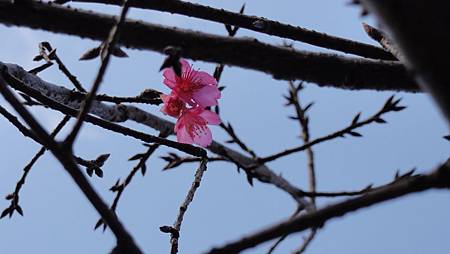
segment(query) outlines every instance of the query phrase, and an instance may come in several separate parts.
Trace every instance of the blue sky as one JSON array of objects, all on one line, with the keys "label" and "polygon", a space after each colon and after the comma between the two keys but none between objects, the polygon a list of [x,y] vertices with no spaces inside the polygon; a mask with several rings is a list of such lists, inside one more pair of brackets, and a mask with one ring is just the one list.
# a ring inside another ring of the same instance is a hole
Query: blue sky
[{"label": "blue sky", "polygon": [[[421,94],[398,93],[407,109],[384,117],[390,124],[369,126],[358,130],[365,138],[346,138],[314,146],[317,168],[318,188],[323,191],[356,190],[372,183],[376,185],[391,181],[397,169],[405,171],[417,166],[419,172],[427,171],[446,159],[449,154],[449,144],[441,137],[448,134],[448,127],[428,96]],[[54,158],[48,153],[35,165],[22,192],[20,202],[26,216],[0,220],[0,253],[107,253],[115,244],[111,232],[92,231],[98,215]],[[309,248],[307,253],[444,253],[450,246],[447,240],[450,233],[450,193],[443,191],[429,191],[359,211],[327,223]],[[288,217],[295,207],[290,197],[272,186],[256,182],[254,187],[249,186],[244,175],[237,174],[234,166],[226,163],[211,163],[195,198],[186,215],[182,228],[180,242],[180,253],[200,253]],[[266,74],[234,67],[225,67],[221,82],[226,86],[220,103],[222,120],[232,122],[236,131],[257,154],[263,156],[301,143],[297,123],[286,118],[295,111],[291,108],[282,107],[288,86],[285,81],[273,80]],[[161,172],[164,162],[157,157],[165,155],[170,149],[162,149],[148,161],[148,172],[146,176],[137,175],[125,192],[118,209],[118,215],[146,253],[168,253],[169,237],[158,230],[159,226],[172,224],[193,178],[196,164],[185,165],[169,172]],[[372,19],[359,17],[359,10],[343,1],[289,1],[247,0],[245,12],[372,44],[361,28],[362,21],[374,24]],[[43,40],[51,42],[65,63],[87,88],[92,82],[98,66],[98,61],[80,62],[76,59],[88,49],[97,46],[98,42],[23,28],[0,26],[0,61],[15,63],[30,69],[38,64],[31,61],[37,52],[37,44]],[[319,87],[308,83],[301,96],[304,102],[316,102],[310,112],[311,132],[313,138],[327,134],[347,125],[356,113],[362,110],[364,118],[377,110],[393,92],[359,91],[355,92]],[[108,189],[120,177],[126,176],[135,163],[126,161],[131,156],[146,149],[140,142],[85,124],[75,149],[76,153],[86,158],[93,158],[105,152],[112,153],[104,168],[105,178],[92,178],[91,182],[109,203],[114,196]],[[130,57],[126,59],[113,59],[100,92],[124,96],[137,94],[149,87],[162,91],[169,91],[162,83],[162,74],[157,72],[164,56],[154,52],[126,50]],[[0,122],[0,194],[5,195],[12,191],[23,167],[40,147],[22,136],[3,118]],[[165,13],[132,10],[129,16],[151,22],[225,35],[226,31],[222,25]],[[284,176],[297,186],[307,189],[305,154],[294,154],[269,164],[270,168]],[[63,118],[61,114],[37,108],[33,110],[40,122],[50,130]],[[54,67],[40,76],[45,80],[70,87],[70,83]],[[198,1],[202,4],[238,11],[243,1]],[[283,243],[276,253],[288,253],[301,243],[302,234],[296,234]],[[274,44],[282,44],[281,38],[267,36],[240,29],[237,36],[250,36]],[[73,5],[108,13],[118,13],[119,9],[96,5]],[[212,73],[215,65],[197,61],[194,66]],[[228,139],[219,128],[213,127],[214,138],[220,142]],[[322,49],[296,42],[296,49],[323,51]],[[243,253],[264,253],[269,245],[265,244]],[[125,125],[153,134],[157,133],[148,128],[131,123]],[[159,115],[159,107],[140,105],[144,109]],[[8,206],[9,202],[1,200],[0,209]],[[326,205],[331,200],[321,199],[319,205]]]}]

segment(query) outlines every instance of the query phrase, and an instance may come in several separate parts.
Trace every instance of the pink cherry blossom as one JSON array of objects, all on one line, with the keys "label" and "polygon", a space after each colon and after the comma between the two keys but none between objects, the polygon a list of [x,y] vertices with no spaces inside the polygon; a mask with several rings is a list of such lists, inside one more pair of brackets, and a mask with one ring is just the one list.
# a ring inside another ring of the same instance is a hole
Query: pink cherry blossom
[{"label": "pink cherry blossom", "polygon": [[160,111],[164,113],[164,114],[177,118],[179,117],[182,111],[182,110],[186,109],[186,103],[179,98],[178,96],[173,93],[169,95],[161,94],[160,96],[164,104]]},{"label": "pink cherry blossom", "polygon": [[200,107],[195,107],[189,109],[183,110],[175,126],[175,131],[177,135],[177,141],[181,143],[193,144],[197,144],[203,147],[206,147],[210,145],[212,141],[212,135],[210,129],[206,126],[209,124],[213,125],[217,125],[221,123],[219,116],[215,113],[211,111],[204,109]]},{"label": "pink cherry blossom", "polygon": [[214,106],[218,104],[217,100],[222,96],[217,86],[217,81],[209,74],[203,71],[197,71],[193,69],[186,60],[182,59],[180,61],[182,68],[182,73],[181,77],[176,75],[172,68],[166,68],[163,73],[164,78],[163,82],[182,100],[192,106],[198,105],[202,107]]}]

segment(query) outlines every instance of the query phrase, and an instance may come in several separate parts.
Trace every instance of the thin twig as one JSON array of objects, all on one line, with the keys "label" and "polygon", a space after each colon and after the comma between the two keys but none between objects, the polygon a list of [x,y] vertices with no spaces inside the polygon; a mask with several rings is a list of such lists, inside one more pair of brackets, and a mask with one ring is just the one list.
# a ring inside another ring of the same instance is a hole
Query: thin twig
[{"label": "thin twig", "polygon": [[[298,94],[303,86],[300,82],[299,87],[295,87],[292,81],[289,81],[289,85],[291,97],[293,99],[294,105],[299,123],[302,130],[302,138],[304,143],[310,143],[309,121],[309,117],[307,117],[306,112],[311,106],[312,104],[302,107],[299,94]],[[309,188],[310,192],[316,192],[317,182],[315,170],[314,153],[311,146],[306,149],[308,172]],[[293,254],[299,254],[303,253],[310,244],[314,238],[317,232],[317,228],[313,228],[307,238],[305,238],[302,244],[298,249],[293,251]],[[314,211],[316,208],[316,201],[314,196],[310,197],[313,209],[309,211]]]},{"label": "thin twig", "polygon": [[104,202],[91,185],[74,161],[70,150],[64,149],[50,137],[46,131],[21,103],[11,91],[3,77],[6,71],[2,68],[0,71],[1,75],[0,76],[0,91],[5,99],[8,101],[21,116],[43,143],[55,156],[61,163],[72,178],[98,212],[106,222],[116,237],[118,246],[123,252],[135,254],[140,254],[142,253],[135,243],[132,237],[123,226],[116,216],[110,211]]},{"label": "thin twig", "polygon": [[299,254],[304,253],[304,252],[310,244],[314,238],[317,232],[317,230],[316,228],[312,228],[308,236],[304,238],[304,241],[301,246],[292,252],[292,254]]},{"label": "thin twig", "polygon": [[256,153],[245,144],[237,135],[234,130],[234,129],[230,123],[229,122],[226,126],[224,123],[221,123],[220,126],[223,130],[225,130],[227,134],[231,137],[231,140],[225,142],[230,143],[236,143],[242,150],[246,152],[254,158],[258,158],[257,157]]},{"label": "thin twig", "polygon": [[[163,170],[167,170],[175,168],[185,163],[200,162],[202,161],[202,158],[187,156],[189,157],[181,157],[174,153],[169,152],[167,156],[163,156],[159,157],[161,158],[167,162],[167,164],[163,169]],[[229,161],[225,158],[220,156],[218,157],[209,157],[207,158],[209,163],[211,162],[218,161]]]},{"label": "thin twig", "polygon": [[[301,130],[301,136],[304,143],[310,143],[309,121],[309,117],[307,117],[307,110],[312,106],[312,102],[303,108],[300,101],[299,92],[303,89],[303,85],[301,82],[296,86],[293,81],[289,81],[289,94],[288,101],[287,105],[292,105],[297,113],[295,118],[299,123]],[[314,153],[311,147],[306,148],[308,172],[309,190],[312,194],[316,192],[316,179],[314,159]],[[301,252],[306,248],[313,239],[316,234],[316,229],[314,229],[310,235],[303,243],[299,250],[303,250]],[[272,253],[275,249],[288,235],[286,234],[279,238],[279,240],[273,244],[268,253]],[[308,197],[310,197],[311,203],[311,209],[308,211],[312,212],[316,210],[316,196],[312,195]]]},{"label": "thin twig", "polygon": [[294,153],[302,151],[307,149],[317,144],[347,135],[358,137],[363,136],[353,130],[369,124],[374,123],[385,123],[387,122],[380,117],[386,113],[403,110],[406,107],[402,106],[398,106],[400,99],[394,101],[393,95],[385,102],[383,107],[377,112],[373,115],[364,120],[360,121],[359,118],[360,114],[357,114],[352,121],[350,125],[344,128],[333,133],[313,140],[301,146],[296,147],[288,149],[284,151],[265,157],[259,159],[259,163],[266,163],[288,155]]},{"label": "thin twig", "polygon": [[[11,123],[26,137],[30,138],[35,141],[35,142],[44,146],[45,146],[43,142],[37,137],[33,131],[24,126],[17,118],[0,105],[0,114],[2,115]],[[78,164],[87,168],[92,167],[99,167],[102,165],[98,165],[98,163],[94,160],[87,160],[80,157],[78,157],[74,155],[74,159]]]},{"label": "thin twig", "polygon": [[[23,169],[23,173],[21,177],[17,182],[15,188],[13,192],[7,196],[11,201],[10,208],[9,206],[10,212],[10,217],[14,211],[14,210],[18,211],[22,216],[23,214],[22,208],[20,208],[19,201],[19,195],[22,188],[25,183],[27,177],[33,166],[42,155],[44,155],[45,151],[47,150],[45,146],[42,146],[39,151],[35,154],[31,160]],[[50,135],[51,138],[55,138],[56,136],[70,119],[70,117],[69,116],[65,116],[61,122],[57,125]]]},{"label": "thin twig", "polygon": [[20,131],[24,136],[32,139],[37,143],[41,144],[42,143],[40,139],[29,129],[22,124],[17,118],[17,117],[12,114],[5,109],[5,108],[0,105],[0,114],[2,115]]},{"label": "thin twig", "polygon": [[[281,236],[269,249],[267,253],[268,254],[272,254],[275,250],[288,236],[288,234],[284,234],[286,235]],[[294,212],[290,217],[291,219],[297,216],[303,209],[301,207],[297,207],[297,208]]]},{"label": "thin twig", "polygon": [[103,101],[117,103],[140,103],[147,104],[158,105],[162,103],[162,101],[159,96],[146,97],[141,95],[130,97],[124,97],[112,96],[104,94],[100,94],[96,95],[95,100],[99,101]]},{"label": "thin twig", "polygon": [[[239,138],[235,132],[233,127],[232,127],[231,123],[225,124],[222,122],[218,125],[230,136],[231,140],[225,142],[230,143],[236,143],[242,150],[246,152],[255,159],[257,156],[255,152],[251,149]],[[214,73],[214,77],[216,80],[218,84],[224,70],[225,65],[223,64],[217,64]],[[229,37],[235,37],[235,36],[239,30],[239,26],[232,27],[231,25],[226,24],[225,27],[227,31]],[[216,114],[220,114],[220,110],[219,105],[216,105],[215,110]],[[242,14],[244,13],[245,5],[245,3],[241,8],[239,13]]]},{"label": "thin twig", "polygon": [[[110,189],[110,191],[115,192],[115,197],[110,208],[115,214],[120,199],[127,186],[130,184],[133,178],[137,172],[141,171],[144,176],[146,169],[146,162],[159,146],[158,144],[152,144],[154,145],[149,145],[147,151],[144,153],[140,154],[138,163],[134,166],[127,176],[124,181],[117,180],[117,181]],[[97,223],[96,222],[95,229],[103,225],[103,230],[105,230],[107,226],[104,222],[101,217]],[[165,138],[168,135],[162,133],[158,136]]]},{"label": "thin twig", "polygon": [[[39,56],[34,57],[35,62],[37,60],[44,59],[47,63],[48,65],[53,59],[57,64],[59,69],[71,82],[78,91],[82,92],[86,92],[82,85],[78,80],[77,77],[72,74],[65,65],[56,53],[56,49],[53,48],[49,42],[41,42],[39,45],[40,52]],[[49,53],[45,52],[48,51]]]},{"label": "thin twig", "polygon": [[102,52],[101,59],[101,64],[98,71],[97,75],[91,89],[84,101],[76,122],[72,130],[67,137],[64,142],[65,146],[72,147],[75,140],[80,130],[85,119],[88,114],[95,99],[96,94],[99,88],[107,69],[111,55],[112,50],[120,37],[122,26],[125,20],[127,13],[129,9],[129,4],[128,0],[123,0],[121,14],[115,25],[111,29],[108,38],[104,44],[105,46]]},{"label": "thin twig", "polygon": [[179,209],[179,213],[172,227],[164,226],[160,228],[163,232],[167,233],[171,233],[171,240],[170,238],[171,246],[171,254],[175,254],[178,253],[178,242],[180,235],[180,231],[184,216],[190,204],[193,200],[196,191],[199,187],[204,173],[207,169],[207,160],[205,157],[200,163],[200,165],[195,174],[194,180],[187,194],[185,199],[181,205]]}]

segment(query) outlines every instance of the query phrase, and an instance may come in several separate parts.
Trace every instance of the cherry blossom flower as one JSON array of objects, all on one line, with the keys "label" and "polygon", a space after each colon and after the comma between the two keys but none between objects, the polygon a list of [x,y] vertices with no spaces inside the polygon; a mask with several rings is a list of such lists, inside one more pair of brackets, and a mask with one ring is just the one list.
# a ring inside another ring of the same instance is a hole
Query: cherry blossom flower
[{"label": "cherry blossom flower", "polygon": [[186,103],[179,98],[178,96],[173,93],[172,93],[168,95],[164,94],[161,94],[160,96],[164,104],[160,111],[164,113],[164,114],[177,118],[179,117],[182,111],[182,110],[186,109]]},{"label": "cherry blossom flower", "polygon": [[177,121],[174,129],[177,135],[177,141],[181,143],[193,144],[197,144],[203,147],[209,146],[212,142],[212,135],[210,129],[206,126],[209,124],[213,125],[217,125],[221,123],[219,116],[215,113],[211,111],[204,109],[201,107],[194,107],[182,111],[181,115]]},{"label": "cherry blossom flower", "polygon": [[163,83],[173,90],[171,91],[175,94],[183,101],[187,103],[191,106],[195,106],[198,105],[202,107],[214,106],[218,104],[217,100],[222,96],[217,86],[217,81],[209,74],[203,71],[197,71],[192,68],[186,60],[180,58],[180,62],[182,66],[182,73],[181,77],[176,75],[172,68],[166,68],[163,73],[164,78]]}]

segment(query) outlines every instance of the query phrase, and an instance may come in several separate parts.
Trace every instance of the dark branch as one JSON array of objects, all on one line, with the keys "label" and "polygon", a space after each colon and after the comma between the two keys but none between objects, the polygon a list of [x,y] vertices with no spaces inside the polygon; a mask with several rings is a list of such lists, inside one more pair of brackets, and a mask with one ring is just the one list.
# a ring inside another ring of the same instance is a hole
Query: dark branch
[{"label": "dark branch", "polygon": [[397,182],[367,193],[363,196],[350,199],[318,210],[312,213],[307,214],[291,219],[282,222],[250,235],[246,236],[239,240],[227,244],[219,248],[215,248],[208,252],[210,254],[228,254],[239,253],[244,250],[255,246],[259,244],[284,235],[289,233],[300,232],[310,228],[320,228],[330,219],[343,216],[350,212],[354,211],[413,193],[435,188],[439,189],[444,188],[450,188],[450,159],[443,164],[431,173],[423,175],[417,175],[404,178]]},{"label": "dark branch", "polygon": [[450,81],[448,73],[448,57],[450,54],[450,38],[446,32],[450,19],[448,14],[449,4],[447,1],[438,1],[432,4],[426,1],[410,0],[382,1],[362,0],[362,2],[368,10],[375,14],[382,24],[384,24],[389,37],[394,41],[404,59],[400,60],[414,73],[417,81],[422,89],[429,92],[433,97],[437,103],[446,119],[448,124],[450,124],[450,89],[447,88]]},{"label": "dark branch", "polygon": [[21,116],[33,130],[36,135],[61,163],[77,185],[82,191],[86,197],[106,222],[116,237],[118,246],[127,253],[140,254],[142,253],[135,243],[131,235],[126,230],[118,219],[108,208],[102,199],[95,191],[74,161],[71,152],[66,149],[62,149],[61,144],[56,143],[14,95],[9,88],[6,81],[3,78],[5,71],[2,67],[1,72],[2,76],[0,76],[0,91],[5,98]]},{"label": "dark branch", "polygon": [[[196,191],[199,187],[204,173],[207,169],[207,160],[205,157],[200,163],[200,165],[195,174],[194,180],[187,194],[185,199],[181,205],[179,209],[179,213],[175,222],[173,226],[169,232],[171,233],[171,254],[175,254],[178,253],[178,242],[180,234],[179,234],[184,217],[186,210],[187,212],[188,207],[193,200]],[[163,229],[168,227],[164,226],[160,228],[164,232],[168,232]]]},{"label": "dark branch", "polygon": [[122,5],[123,5],[120,17],[112,27],[110,30],[109,35],[103,45],[105,45],[101,54],[101,63],[99,68],[94,82],[90,91],[83,102],[76,121],[72,130],[67,137],[63,143],[69,147],[72,147],[74,142],[76,138],[79,133],[85,119],[88,114],[96,96],[96,94],[102,82],[108,66],[112,51],[116,44],[119,39],[121,33],[122,27],[129,9],[129,2],[126,0],[122,0]]},{"label": "dark branch", "polygon": [[[364,57],[371,58],[389,60],[396,60],[390,53],[372,45],[362,43],[322,33],[307,29],[286,24],[260,17],[245,15],[198,4],[175,0],[132,0],[130,4],[133,7],[155,10],[180,14],[234,26],[284,38],[292,39],[320,47],[331,49]],[[121,0],[70,0],[73,2],[101,3],[112,5],[121,5]],[[54,2],[61,3],[71,2],[69,0],[58,0]]]},{"label": "dark branch", "polygon": [[[156,143],[168,146],[174,148],[192,155],[202,157],[206,156],[206,152],[204,149],[190,145],[180,143],[169,140],[133,130],[129,128],[98,118],[88,114],[86,116],[85,121],[115,132],[120,133],[126,136],[130,136],[148,143]],[[9,74],[6,72],[2,75],[8,82],[9,85],[15,89],[20,91],[30,96],[53,109],[57,110],[67,115],[74,117],[78,116],[78,110],[59,103],[43,95],[40,92],[33,89],[24,84],[19,80]]]},{"label": "dark branch", "polygon": [[[122,34],[118,43],[128,47],[163,52],[168,45],[179,47],[183,49],[183,56],[197,60],[201,60],[239,66],[268,73],[279,79],[294,80],[298,79],[316,83],[321,86],[328,86],[346,89],[367,89],[418,92],[418,87],[410,78],[401,64],[388,61],[378,61],[343,57],[335,55],[298,51],[275,46],[259,42],[254,39],[232,38],[179,29],[170,28],[137,21],[130,20],[124,22]],[[115,21],[114,17],[105,15],[36,2],[30,2],[26,4],[15,4],[1,0],[0,5],[0,22],[7,24],[23,26],[79,36],[103,41]],[[148,36],[141,37],[142,33]]]},{"label": "dark branch", "polygon": [[[10,72],[8,74],[14,76],[12,87],[27,94],[37,100],[44,101],[55,107],[53,109],[63,112],[68,112],[74,108],[78,108],[80,101],[74,100],[70,97],[70,90],[44,81],[37,77],[24,71],[20,66],[9,64],[4,64],[0,62],[0,66],[6,66]],[[96,111],[92,112],[103,119],[107,119],[106,123],[111,123],[108,121],[119,122],[130,120],[142,124],[161,132],[167,132],[174,135],[174,123],[158,117],[150,113],[131,106],[126,108],[124,105],[113,107],[109,107],[99,103],[97,107]],[[289,194],[295,201],[303,203],[303,198],[299,195],[300,189],[293,185],[280,175],[276,174],[269,168],[265,165],[259,165],[252,170],[252,176],[262,182],[273,185]],[[223,157],[230,157],[234,161],[245,166],[255,165],[256,161],[217,142],[214,141],[207,149],[214,153]],[[134,132],[134,138],[138,138],[145,142],[151,143],[149,135]],[[105,125],[111,130],[124,134],[129,134],[123,131],[123,127],[119,125]],[[206,152],[200,148],[194,147],[202,157],[206,156]],[[70,109],[64,105],[71,105]],[[192,146],[183,145],[187,148]],[[39,91],[32,88],[39,88]],[[77,112],[72,112],[75,116]]]},{"label": "dark branch", "polygon": [[[11,201],[9,208],[9,216],[11,216],[14,211],[18,211],[23,216],[23,211],[19,204],[19,195],[22,188],[26,181],[26,179],[33,166],[37,161],[45,152],[47,150],[45,146],[42,146],[39,150],[33,157],[29,163],[23,168],[23,173],[21,177],[17,183],[13,192],[7,196]],[[50,135],[51,138],[55,138],[56,136],[62,129],[71,117],[65,116],[61,122],[57,125]],[[0,109],[2,109],[1,107],[0,105]]]},{"label": "dark branch", "polygon": [[333,133],[313,140],[303,145],[297,147],[291,148],[281,152],[265,157],[259,159],[259,163],[264,163],[275,160],[293,153],[303,151],[317,144],[327,141],[332,140],[339,137],[343,137],[346,135],[357,137],[361,137],[362,135],[354,131],[356,129],[369,124],[374,123],[386,123],[386,121],[381,118],[382,115],[390,112],[394,112],[402,110],[406,107],[402,106],[399,106],[400,99],[396,100],[395,101],[392,95],[385,103],[381,109],[373,115],[364,120],[360,121],[359,119],[360,113],[355,116],[350,125],[340,130]]}]

